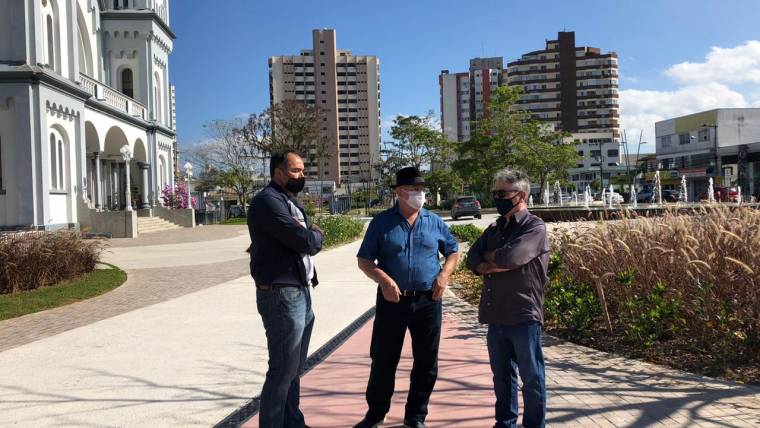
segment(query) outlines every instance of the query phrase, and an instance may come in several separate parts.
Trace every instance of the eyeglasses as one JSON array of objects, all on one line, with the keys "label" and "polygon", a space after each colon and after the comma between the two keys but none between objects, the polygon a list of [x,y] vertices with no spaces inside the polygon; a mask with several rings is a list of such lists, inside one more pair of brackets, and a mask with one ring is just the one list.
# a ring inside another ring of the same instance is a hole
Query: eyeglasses
[{"label": "eyeglasses", "polygon": [[518,192],[519,194],[519,190],[495,190],[491,192],[491,194],[493,199],[502,199],[513,198]]}]

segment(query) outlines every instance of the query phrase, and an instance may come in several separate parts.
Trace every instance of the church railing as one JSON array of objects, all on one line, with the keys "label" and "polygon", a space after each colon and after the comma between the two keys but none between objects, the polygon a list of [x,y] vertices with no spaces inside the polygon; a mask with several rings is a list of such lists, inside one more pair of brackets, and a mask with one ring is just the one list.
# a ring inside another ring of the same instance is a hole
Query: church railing
[{"label": "church railing", "polygon": [[81,83],[82,88],[97,99],[116,109],[145,120],[147,117],[147,111],[144,105],[108,86],[84,74],[80,73]]}]

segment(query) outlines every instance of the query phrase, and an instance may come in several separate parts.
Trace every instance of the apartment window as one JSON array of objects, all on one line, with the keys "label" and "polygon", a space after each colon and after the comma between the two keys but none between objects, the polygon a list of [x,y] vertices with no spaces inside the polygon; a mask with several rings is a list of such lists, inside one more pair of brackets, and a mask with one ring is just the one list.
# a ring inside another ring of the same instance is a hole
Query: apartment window
[{"label": "apartment window", "polygon": [[3,180],[3,162],[2,153],[3,155],[2,148],[2,140],[0,137],[0,194],[4,193]]},{"label": "apartment window", "polygon": [[583,150],[580,150],[577,152],[579,156],[583,157],[585,155]]},{"label": "apartment window", "polygon": [[681,133],[683,134],[679,134],[679,143],[680,145],[684,145],[689,144],[690,140],[690,134],[688,133]]},{"label": "apartment window", "polygon": [[670,146],[670,136],[661,136],[663,137],[659,137],[660,143],[663,148],[671,147]]},{"label": "apartment window", "polygon": [[607,155],[609,157],[618,157],[619,155],[619,150],[617,149],[609,149]]},{"label": "apartment window", "polygon": [[698,136],[699,141],[709,141],[709,129],[704,129],[699,131]]}]

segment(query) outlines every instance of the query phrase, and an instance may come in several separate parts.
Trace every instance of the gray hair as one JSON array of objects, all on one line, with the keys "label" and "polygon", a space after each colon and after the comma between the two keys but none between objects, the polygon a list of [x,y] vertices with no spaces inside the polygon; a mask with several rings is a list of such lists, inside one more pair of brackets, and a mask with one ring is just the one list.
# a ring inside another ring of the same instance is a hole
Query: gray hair
[{"label": "gray hair", "polygon": [[494,182],[503,182],[512,184],[516,189],[527,194],[530,193],[530,180],[528,176],[524,171],[507,167],[497,172],[494,176]]}]

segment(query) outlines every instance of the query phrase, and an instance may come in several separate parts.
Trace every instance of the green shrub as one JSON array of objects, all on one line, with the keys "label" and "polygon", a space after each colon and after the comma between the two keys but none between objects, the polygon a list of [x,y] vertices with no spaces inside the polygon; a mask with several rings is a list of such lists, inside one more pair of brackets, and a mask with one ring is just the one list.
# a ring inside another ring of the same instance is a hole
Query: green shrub
[{"label": "green shrub", "polygon": [[593,288],[587,284],[576,281],[564,270],[560,253],[553,253],[550,258],[549,271],[550,281],[546,291],[544,306],[546,321],[553,324],[557,327],[567,330],[571,336],[586,336],[590,334],[592,328],[602,312],[600,304],[594,293]]},{"label": "green shrub", "polygon": [[483,230],[472,224],[467,224],[463,225],[451,225],[450,230],[452,234],[455,238],[461,242],[468,242],[471,246],[480,237],[483,232]]},{"label": "green shrub", "polygon": [[322,229],[324,237],[323,246],[325,248],[334,246],[353,241],[362,234],[364,227],[364,222],[352,218],[348,216],[335,215],[333,216],[318,216],[314,217],[314,222]]},{"label": "green shrub", "polygon": [[29,290],[52,285],[81,276],[92,271],[99,260],[102,249],[101,241],[86,241],[76,232],[37,233],[37,232],[16,234],[0,237],[0,294],[6,294]]}]

